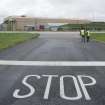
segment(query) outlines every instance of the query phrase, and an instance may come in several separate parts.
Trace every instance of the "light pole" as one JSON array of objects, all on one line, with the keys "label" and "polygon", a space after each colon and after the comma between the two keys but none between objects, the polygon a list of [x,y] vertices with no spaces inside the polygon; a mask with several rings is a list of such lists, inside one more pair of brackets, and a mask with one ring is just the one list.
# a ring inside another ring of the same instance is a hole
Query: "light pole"
[{"label": "light pole", "polygon": [[9,19],[10,27],[10,31],[13,31],[13,27],[14,23],[15,22],[13,18],[11,18]]}]

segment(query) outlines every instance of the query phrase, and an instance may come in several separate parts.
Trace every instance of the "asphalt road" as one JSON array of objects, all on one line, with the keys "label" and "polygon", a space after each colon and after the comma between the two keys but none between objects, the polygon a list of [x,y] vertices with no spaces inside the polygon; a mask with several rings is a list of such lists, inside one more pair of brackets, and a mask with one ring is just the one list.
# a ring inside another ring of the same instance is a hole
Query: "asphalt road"
[{"label": "asphalt road", "polygon": [[[0,64],[0,105],[105,105],[105,67],[63,67],[57,66],[59,67],[39,66],[6,66],[8,65],[2,66]],[[0,60],[8,60],[29,61],[105,61],[105,44],[100,43],[92,41],[89,43],[81,43],[81,39],[78,32],[68,32],[64,33],[60,32],[58,33],[42,32],[40,37],[38,39],[34,39],[18,45],[12,48],[10,48],[0,52]],[[17,93],[17,89],[19,89],[18,91]]]}]

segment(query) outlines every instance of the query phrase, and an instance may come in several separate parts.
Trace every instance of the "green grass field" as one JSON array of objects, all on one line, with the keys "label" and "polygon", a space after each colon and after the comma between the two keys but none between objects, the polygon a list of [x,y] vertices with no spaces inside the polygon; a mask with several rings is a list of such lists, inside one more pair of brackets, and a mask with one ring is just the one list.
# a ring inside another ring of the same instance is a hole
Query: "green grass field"
[{"label": "green grass field", "polygon": [[105,33],[91,33],[91,38],[97,40],[97,41],[101,41],[105,42]]},{"label": "green grass field", "polygon": [[23,42],[31,39],[36,38],[40,35],[38,34],[33,33],[35,34],[32,33],[0,33],[0,50],[10,47],[11,47],[15,45]]}]

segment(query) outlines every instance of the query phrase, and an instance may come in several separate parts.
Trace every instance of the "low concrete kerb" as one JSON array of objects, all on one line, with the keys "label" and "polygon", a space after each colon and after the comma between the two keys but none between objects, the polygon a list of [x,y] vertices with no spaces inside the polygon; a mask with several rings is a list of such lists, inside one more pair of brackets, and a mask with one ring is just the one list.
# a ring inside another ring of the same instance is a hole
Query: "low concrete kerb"
[{"label": "low concrete kerb", "polygon": [[105,42],[103,41],[98,40],[94,39],[92,40],[95,41],[99,43],[105,44]]}]

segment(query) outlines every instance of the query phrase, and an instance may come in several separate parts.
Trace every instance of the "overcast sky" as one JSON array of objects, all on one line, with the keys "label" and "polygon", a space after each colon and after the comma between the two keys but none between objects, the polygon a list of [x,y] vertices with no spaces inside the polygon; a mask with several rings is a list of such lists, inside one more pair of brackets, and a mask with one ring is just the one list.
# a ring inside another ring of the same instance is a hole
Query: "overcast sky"
[{"label": "overcast sky", "polygon": [[0,0],[0,22],[2,22],[3,18],[8,16],[17,15],[24,15],[37,17],[41,17],[58,18],[76,18],[85,19],[92,19],[105,21],[105,0]]}]

